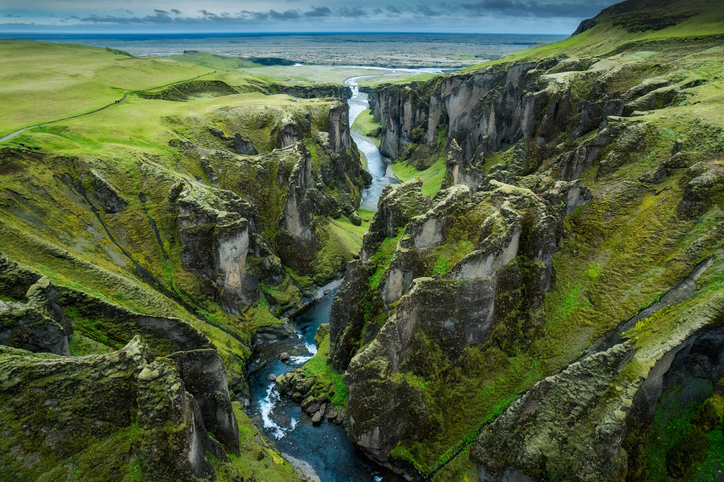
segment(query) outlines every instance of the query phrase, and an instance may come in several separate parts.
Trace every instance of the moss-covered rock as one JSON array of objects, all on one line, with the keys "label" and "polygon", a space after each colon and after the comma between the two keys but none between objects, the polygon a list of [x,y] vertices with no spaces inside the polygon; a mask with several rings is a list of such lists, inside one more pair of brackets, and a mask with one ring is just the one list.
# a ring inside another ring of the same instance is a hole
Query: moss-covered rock
[{"label": "moss-covered rock", "polygon": [[[108,355],[77,357],[34,356],[30,352],[1,347],[0,413],[5,429],[2,445],[2,475],[17,480],[42,480],[62,477],[68,470],[82,477],[119,481],[135,470],[134,460],[140,463],[140,472],[149,480],[193,480],[214,475],[206,452],[228,462],[225,450],[209,434],[210,430],[222,440],[228,423],[236,424],[227,391],[207,391],[208,386],[199,386],[190,365],[193,354],[176,356],[181,362],[166,358],[154,359],[146,345],[137,337],[121,350]],[[216,373],[224,383],[223,366],[215,352],[209,351],[204,369]],[[206,409],[203,415],[193,394],[185,389],[184,375]],[[232,440],[232,451],[238,451],[238,434]],[[104,453],[109,440],[116,441],[112,451]],[[215,407],[208,407],[208,397],[219,399]],[[183,372],[176,370],[179,362]]]}]

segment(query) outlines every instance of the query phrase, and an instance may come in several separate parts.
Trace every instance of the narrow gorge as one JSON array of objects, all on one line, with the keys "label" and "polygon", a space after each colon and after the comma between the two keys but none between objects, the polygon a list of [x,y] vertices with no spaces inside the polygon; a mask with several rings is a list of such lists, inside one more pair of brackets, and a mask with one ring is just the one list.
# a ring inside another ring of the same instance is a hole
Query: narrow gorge
[{"label": "narrow gorge", "polygon": [[[724,481],[724,84],[724,11],[717,0],[626,0],[583,22],[569,38],[452,72],[399,69],[348,78],[346,85],[303,82],[241,72],[238,60],[192,51],[169,58],[137,57],[115,49],[23,41],[1,41],[1,59],[60,58],[63,66],[37,71],[72,92],[57,91],[48,112],[64,105],[66,116],[17,107],[0,126],[0,137],[33,126],[0,142],[0,480],[36,481],[478,481]],[[78,92],[92,89],[99,100],[125,98],[105,109],[81,109]],[[0,78],[0,92],[9,104],[26,93]]]}]

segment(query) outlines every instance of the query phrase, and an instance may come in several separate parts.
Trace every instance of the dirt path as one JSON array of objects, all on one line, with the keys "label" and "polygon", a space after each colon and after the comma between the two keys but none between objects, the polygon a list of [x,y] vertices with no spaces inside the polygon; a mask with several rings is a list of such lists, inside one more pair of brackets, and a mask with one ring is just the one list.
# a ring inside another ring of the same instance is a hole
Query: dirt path
[{"label": "dirt path", "polygon": [[[23,128],[5,136],[0,139],[0,143],[4,142],[27,130],[37,127],[63,121],[74,119],[91,115],[103,111],[112,107],[126,102],[129,96],[127,93],[123,98],[101,108],[87,113],[51,121]],[[187,79],[166,84],[152,88],[151,90],[190,81]],[[194,80],[217,73],[216,71],[212,71],[198,76],[189,80]]]},{"label": "dirt path", "polygon": [[35,125],[23,128],[5,136],[0,139],[0,143],[8,140],[27,130],[37,127],[54,123],[73,119],[87,116],[103,111],[112,107],[124,103],[130,97],[126,94],[123,98],[103,107],[93,111],[87,113],[69,117]]}]

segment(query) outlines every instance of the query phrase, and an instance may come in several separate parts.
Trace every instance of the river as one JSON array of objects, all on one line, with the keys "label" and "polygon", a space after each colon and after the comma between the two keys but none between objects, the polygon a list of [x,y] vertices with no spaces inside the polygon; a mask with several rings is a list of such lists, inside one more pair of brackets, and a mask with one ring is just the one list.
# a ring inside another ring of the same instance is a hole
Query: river
[{"label": "river", "polygon": [[[319,426],[313,426],[310,416],[303,412],[298,404],[278,393],[268,376],[273,375],[277,376],[302,365],[316,353],[314,337],[320,324],[328,323],[331,304],[340,283],[336,281],[322,289],[323,296],[313,303],[303,312],[291,320],[296,331],[288,336],[270,337],[257,342],[249,376],[251,395],[250,416],[259,420],[267,436],[274,441],[278,450],[297,467],[303,466],[306,472],[322,482],[397,482],[403,479],[371,461],[349,440],[343,427],[324,420]],[[398,182],[389,171],[388,162],[381,154],[372,140],[353,132],[352,137],[367,161],[367,169],[373,176],[372,182],[362,193],[361,208],[376,210],[379,197],[384,186]],[[350,127],[358,115],[369,107],[367,95],[359,91],[358,83],[359,79],[394,75],[390,73],[351,78],[346,81],[354,93],[349,100],[350,112]],[[282,362],[279,355],[285,351],[292,356],[288,361]]]}]

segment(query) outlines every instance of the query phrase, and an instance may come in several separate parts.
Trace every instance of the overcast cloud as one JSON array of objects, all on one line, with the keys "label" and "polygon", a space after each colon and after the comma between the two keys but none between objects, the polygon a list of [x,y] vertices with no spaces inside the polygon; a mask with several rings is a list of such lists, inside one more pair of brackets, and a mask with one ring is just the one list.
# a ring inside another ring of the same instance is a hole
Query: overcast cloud
[{"label": "overcast cloud", "polygon": [[231,32],[363,32],[367,31],[410,32],[442,32],[571,33],[582,19],[592,17],[616,0],[493,0],[438,2],[423,0],[355,3],[346,1],[326,2],[303,0],[276,0],[269,2],[230,1],[218,0],[199,2],[188,0],[162,0],[157,2],[136,0],[116,1],[111,0],[85,1],[26,0],[20,4],[14,0],[0,0],[0,38],[3,32],[33,31],[52,32]]}]

